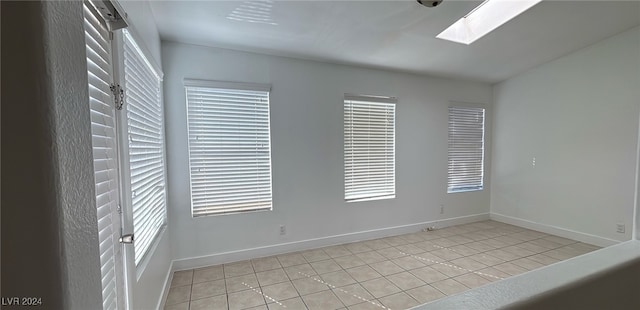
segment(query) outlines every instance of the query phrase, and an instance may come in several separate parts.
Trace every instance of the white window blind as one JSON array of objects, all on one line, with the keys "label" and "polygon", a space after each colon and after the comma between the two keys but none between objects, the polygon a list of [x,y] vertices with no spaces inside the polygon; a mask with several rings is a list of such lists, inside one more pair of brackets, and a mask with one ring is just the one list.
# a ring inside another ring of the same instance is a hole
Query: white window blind
[{"label": "white window blind", "polygon": [[264,85],[185,80],[187,104],[189,157],[190,169],[192,212],[194,217],[198,216],[259,210],[271,210],[272,203],[269,103],[269,85]]},{"label": "white window blind", "polygon": [[391,198],[395,198],[395,112],[396,98],[349,95],[345,95],[344,104],[344,149],[345,171],[345,200],[350,201]]},{"label": "white window blind", "polygon": [[84,24],[89,90],[89,99],[94,165],[97,212],[98,222],[103,304],[103,309],[116,309],[118,304],[117,295],[117,285],[116,254],[119,244],[115,239],[119,229],[119,217],[115,216],[119,197],[118,189],[117,156],[117,145],[115,123],[115,108],[110,89],[112,78],[111,47],[108,38],[108,31],[102,21],[86,1],[84,7]]},{"label": "white window blind", "polygon": [[483,188],[484,130],[485,109],[480,107],[456,106],[449,107],[448,156],[448,193],[456,192],[482,190]]},{"label": "white window blind", "polygon": [[128,158],[133,217],[135,265],[138,265],[150,248],[166,221],[166,203],[165,180],[163,111],[161,99],[161,76],[154,69],[128,31],[124,29],[124,65],[126,117],[128,140]]}]

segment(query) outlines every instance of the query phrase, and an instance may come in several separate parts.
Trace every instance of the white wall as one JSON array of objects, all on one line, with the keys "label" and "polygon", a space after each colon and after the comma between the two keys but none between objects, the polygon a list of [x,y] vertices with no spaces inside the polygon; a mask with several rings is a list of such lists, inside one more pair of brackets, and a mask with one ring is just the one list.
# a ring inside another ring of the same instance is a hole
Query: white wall
[{"label": "white wall", "polygon": [[117,1],[125,10],[127,14],[127,19],[129,23],[133,25],[137,32],[144,42],[143,43],[157,63],[160,64],[161,58],[161,43],[154,16],[148,1],[124,0]]},{"label": "white wall", "polygon": [[[55,161],[53,168],[55,175],[46,177],[54,184],[56,192],[50,199],[56,202],[59,213],[61,248],[58,254],[61,258],[62,292],[65,300],[64,309],[95,309],[102,304],[98,228],[93,167],[90,113],[88,102],[86,51],[84,36],[82,2],[48,2],[43,4],[44,38],[44,56],[48,65],[45,77],[49,79],[48,91],[43,99],[49,99],[51,118],[43,129],[51,133],[51,140],[46,142],[46,148],[52,148],[51,158]],[[57,208],[51,206],[53,210],[41,213],[44,217]],[[38,225],[38,222],[25,225],[24,230],[33,225]],[[12,237],[20,239],[20,234]]]},{"label": "white wall", "polygon": [[[132,309],[152,309],[157,308],[165,290],[165,286],[170,273],[172,257],[170,248],[171,246],[168,234],[171,227],[169,226],[162,234],[158,240],[153,253],[150,253],[149,259],[145,259],[142,266],[143,272],[138,278],[134,277],[132,303]],[[121,1],[119,2],[127,14],[127,18],[130,24],[129,29],[135,32],[134,36],[143,42],[137,42],[146,53],[149,53],[150,61],[161,67],[161,56],[160,40],[159,36],[149,3],[145,1]]]},{"label": "white wall", "polygon": [[[453,100],[469,102],[490,103],[492,97],[491,88],[486,84],[456,81],[270,56],[167,42],[162,42],[162,53],[165,76],[165,97],[168,153],[168,169],[171,239],[174,258],[179,260],[277,244],[424,222],[440,219],[487,213],[489,209],[489,191],[448,195],[446,191],[448,101]],[[273,175],[273,211],[191,218],[190,204],[184,78],[265,83],[272,83],[271,106],[272,165]],[[390,200],[350,203],[344,203],[343,178],[343,93],[397,96],[396,160],[397,198]],[[287,236],[279,236],[279,225],[287,225]],[[439,204],[445,204],[445,215],[439,215]]]},{"label": "white wall", "polygon": [[[521,224],[525,221],[536,222],[538,227],[559,228],[578,237],[606,244],[630,239],[632,231],[637,153],[640,88],[640,30],[638,27],[504,81],[494,87],[494,107],[491,209],[492,214],[503,215]],[[626,234],[616,233],[616,223],[626,224]],[[536,166],[531,164],[535,156]]]},{"label": "white wall", "polygon": [[151,257],[146,264],[144,271],[133,287],[133,297],[131,309],[161,309],[162,298],[165,296],[168,288],[164,286],[169,284],[171,269],[171,246],[168,231],[165,230],[161,235]]}]

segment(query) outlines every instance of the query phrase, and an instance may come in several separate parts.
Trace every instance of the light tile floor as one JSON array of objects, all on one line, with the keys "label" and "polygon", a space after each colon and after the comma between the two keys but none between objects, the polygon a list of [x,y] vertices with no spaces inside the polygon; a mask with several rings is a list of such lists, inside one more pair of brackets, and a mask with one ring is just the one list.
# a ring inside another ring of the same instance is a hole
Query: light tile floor
[{"label": "light tile floor", "polygon": [[494,221],[484,221],[450,227],[428,232],[421,232],[328,247],[191,270],[175,272],[166,303],[165,309],[197,310],[204,309],[260,309],[264,310],[283,309],[293,310],[302,309],[376,309],[405,309],[544,266],[598,249],[591,245]]}]

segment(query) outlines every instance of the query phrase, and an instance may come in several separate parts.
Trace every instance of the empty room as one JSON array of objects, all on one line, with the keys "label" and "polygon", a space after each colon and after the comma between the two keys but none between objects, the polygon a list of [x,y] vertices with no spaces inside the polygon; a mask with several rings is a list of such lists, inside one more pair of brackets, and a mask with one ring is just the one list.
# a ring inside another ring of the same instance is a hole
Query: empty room
[{"label": "empty room", "polygon": [[637,198],[640,185],[640,1],[464,0],[330,1],[157,1],[87,0],[83,1],[2,1],[2,274],[2,309],[192,309],[263,310],[286,309],[640,309],[640,215]]}]

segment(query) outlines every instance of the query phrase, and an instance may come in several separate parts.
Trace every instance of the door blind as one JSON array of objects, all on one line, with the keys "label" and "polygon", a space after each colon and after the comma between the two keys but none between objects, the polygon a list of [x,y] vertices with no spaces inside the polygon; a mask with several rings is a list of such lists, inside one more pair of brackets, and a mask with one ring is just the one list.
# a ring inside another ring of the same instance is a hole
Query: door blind
[{"label": "door blind", "polygon": [[187,101],[188,133],[191,187],[192,212],[194,217],[206,215],[261,210],[270,210],[272,206],[272,198],[269,105],[269,85],[250,85],[230,83],[202,83],[185,81]]},{"label": "door blind", "polygon": [[350,201],[390,198],[395,197],[395,116],[396,98],[345,95],[344,104],[344,149],[345,171],[345,200]]},{"label": "door blind", "polygon": [[448,156],[448,193],[464,191],[483,190],[484,137],[484,131],[485,109],[478,107],[454,106],[449,107]]},{"label": "door blind", "polygon": [[119,229],[119,219],[116,215],[119,198],[118,190],[117,155],[117,146],[115,126],[115,110],[113,98],[110,89],[112,77],[111,48],[108,38],[108,31],[102,21],[88,4],[84,3],[84,24],[89,90],[89,99],[94,167],[98,222],[103,304],[103,309],[116,309],[118,301],[116,279],[117,274],[116,265],[116,250],[119,245],[115,239]]},{"label": "door blind", "polygon": [[128,142],[128,155],[130,179],[130,192],[132,201],[135,263],[137,266],[150,248],[166,222],[166,209],[163,110],[161,99],[161,77],[153,68],[128,31],[124,30],[124,64],[126,115]]}]

